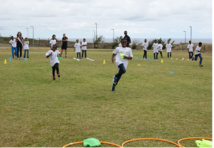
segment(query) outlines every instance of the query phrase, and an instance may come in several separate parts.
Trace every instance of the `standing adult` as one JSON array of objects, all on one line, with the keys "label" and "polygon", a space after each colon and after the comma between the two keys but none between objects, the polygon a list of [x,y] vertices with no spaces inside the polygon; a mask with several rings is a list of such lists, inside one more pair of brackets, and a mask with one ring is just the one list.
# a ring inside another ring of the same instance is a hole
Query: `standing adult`
[{"label": "standing adult", "polygon": [[[17,44],[17,58],[20,60],[22,56],[22,53],[23,41],[22,33],[20,31],[19,33],[18,31],[16,40]],[[19,53],[20,53],[20,54],[19,55]]]},{"label": "standing adult", "polygon": [[189,54],[189,60],[193,58],[193,56],[194,46],[191,42],[190,40],[189,43],[187,47]]},{"label": "standing adult", "polygon": [[62,42],[60,43],[62,43],[61,50],[61,56],[63,54],[63,50],[65,50],[65,58],[67,58],[67,46],[68,38],[67,38],[65,33],[64,33],[62,38]]},{"label": "standing adult", "polygon": [[125,39],[127,42],[127,46],[125,47],[129,47],[130,42],[131,44],[131,39],[130,38],[127,34],[127,31],[124,31],[124,35],[125,35],[123,39]]}]

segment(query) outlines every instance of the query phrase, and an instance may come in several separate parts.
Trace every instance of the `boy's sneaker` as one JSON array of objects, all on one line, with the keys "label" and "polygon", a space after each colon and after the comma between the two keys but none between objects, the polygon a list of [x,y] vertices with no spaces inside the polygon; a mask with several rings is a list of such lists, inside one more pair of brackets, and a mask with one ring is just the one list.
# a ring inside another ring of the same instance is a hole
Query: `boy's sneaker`
[{"label": "boy's sneaker", "polygon": [[60,76],[60,74],[56,74],[58,75],[59,78]]},{"label": "boy's sneaker", "polygon": [[55,76],[53,76],[53,80],[55,80]]},{"label": "boy's sneaker", "polygon": [[115,91],[115,88],[116,86],[113,82],[112,89],[110,90]]},{"label": "boy's sneaker", "polygon": [[198,65],[201,67],[203,67],[203,65]]}]

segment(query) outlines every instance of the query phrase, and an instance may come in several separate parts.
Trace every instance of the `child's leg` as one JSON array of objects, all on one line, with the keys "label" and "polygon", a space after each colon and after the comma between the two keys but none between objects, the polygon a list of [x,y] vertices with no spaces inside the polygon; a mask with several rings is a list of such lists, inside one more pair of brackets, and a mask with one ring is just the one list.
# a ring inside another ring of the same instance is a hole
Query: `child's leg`
[{"label": "child's leg", "polygon": [[158,51],[156,54],[156,59],[158,59]]},{"label": "child's leg", "polygon": [[52,74],[54,78],[55,76],[55,68],[56,70],[55,64],[52,68]]},{"label": "child's leg", "polygon": [[156,59],[156,56],[154,52],[154,59]]},{"label": "child's leg", "polygon": [[29,50],[27,50],[27,58],[29,58]]},{"label": "child's leg", "polygon": [[12,56],[14,59],[14,47],[11,46]]},{"label": "child's leg", "polygon": [[58,77],[60,77],[59,70],[59,63],[56,63],[55,65],[57,72]]},{"label": "child's leg", "polygon": [[84,49],[83,51],[82,49],[82,59],[83,57]]},{"label": "child's leg", "polygon": [[162,53],[160,50],[161,58],[163,58]]},{"label": "child's leg", "polygon": [[87,58],[87,53],[85,49],[85,58]]},{"label": "child's leg", "polygon": [[170,53],[170,59],[171,57],[171,51]]},{"label": "child's leg", "polygon": [[126,71],[125,66],[124,68],[124,64],[121,64],[117,67],[119,68],[119,72],[115,75],[116,79],[116,85],[118,83],[121,77]]},{"label": "child's leg", "polygon": [[143,58],[145,58],[145,49],[144,52]]},{"label": "child's leg", "polygon": [[191,59],[191,56],[189,51],[189,59]]},{"label": "child's leg", "polygon": [[26,55],[26,50],[24,50],[24,59]]},{"label": "child's leg", "polygon": [[147,60],[147,51],[145,51],[145,57]]},{"label": "child's leg", "polygon": [[202,63],[203,58],[202,58],[201,54],[199,54],[200,60],[200,66]]},{"label": "child's leg", "polygon": [[78,58],[78,52],[77,54],[77,60]]},{"label": "child's leg", "polygon": [[17,57],[17,47],[15,47],[15,53]]}]

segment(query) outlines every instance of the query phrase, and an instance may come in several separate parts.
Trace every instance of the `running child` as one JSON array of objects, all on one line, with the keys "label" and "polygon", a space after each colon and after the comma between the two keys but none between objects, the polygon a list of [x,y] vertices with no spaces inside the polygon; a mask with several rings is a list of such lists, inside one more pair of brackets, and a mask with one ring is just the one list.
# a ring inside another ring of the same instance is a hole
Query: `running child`
[{"label": "running child", "polygon": [[85,38],[84,37],[82,44],[82,59],[83,57],[84,52],[85,54],[85,58],[87,58],[87,52],[86,54],[87,47],[87,43]]},{"label": "running child", "polygon": [[[162,50],[163,46],[160,42],[160,44],[158,44],[158,52],[160,52],[161,58],[163,58],[162,54]],[[157,57],[157,59],[158,59],[158,58]]]},{"label": "running child", "polygon": [[55,43],[57,45],[56,35],[54,34],[53,33],[52,38],[49,43],[50,45],[51,50],[52,48],[52,47]]},{"label": "running child", "polygon": [[79,40],[77,39],[75,44],[74,45],[75,51],[77,54],[77,59],[79,62],[80,57],[81,59],[80,55],[81,51],[80,52],[81,44],[80,45]]},{"label": "running child", "polygon": [[172,46],[170,42],[170,41],[169,39],[166,45],[167,53],[167,57],[169,58],[170,57],[171,59],[171,50]]},{"label": "running child", "polygon": [[[122,47],[118,47],[113,51],[112,58],[112,63],[116,62],[117,67],[118,67],[119,71],[113,78],[112,92],[113,91],[115,91],[115,88],[119,81],[121,77],[126,71],[128,65],[128,61],[131,60],[132,60],[133,55],[132,54],[132,49],[128,47],[127,46],[127,42],[124,38],[122,41]],[[116,56],[116,61],[115,61],[114,57]]]},{"label": "running child", "polygon": [[55,69],[57,72],[58,77],[60,77],[59,68],[59,63],[60,63],[58,59],[58,56],[61,56],[59,51],[57,50],[57,46],[55,43],[53,46],[52,44],[52,49],[50,50],[46,53],[46,57],[49,58],[50,56],[50,64],[52,68],[53,81],[54,79],[55,81]]},{"label": "running child", "polygon": [[25,38],[24,45],[24,59],[26,55],[26,51],[27,53],[27,58],[29,58],[29,43],[28,38]]},{"label": "running child", "polygon": [[63,37],[61,43],[62,43],[61,50],[61,56],[63,54],[63,50],[65,50],[65,58],[67,58],[67,46],[68,38],[67,38],[65,33],[64,32]]},{"label": "running child", "polygon": [[158,44],[156,39],[152,46],[153,48],[154,59],[158,59]]},{"label": "running child", "polygon": [[17,46],[16,42],[16,38],[15,40],[13,36],[11,36],[11,40],[9,42],[11,45],[12,56],[14,60],[14,51],[16,56],[17,56],[17,47],[15,46]]},{"label": "running child", "polygon": [[201,50],[202,44],[200,41],[199,43],[195,50],[195,58],[193,58],[196,62],[198,57],[200,58],[199,65],[201,67],[203,67],[202,63],[203,57],[202,59]]},{"label": "running child", "polygon": [[193,56],[194,46],[191,42],[190,40],[189,43],[187,47],[189,54],[189,60],[193,58]]},{"label": "running child", "polygon": [[147,39],[145,39],[143,44],[143,48],[144,52],[143,58],[147,59],[147,54],[148,44]]}]

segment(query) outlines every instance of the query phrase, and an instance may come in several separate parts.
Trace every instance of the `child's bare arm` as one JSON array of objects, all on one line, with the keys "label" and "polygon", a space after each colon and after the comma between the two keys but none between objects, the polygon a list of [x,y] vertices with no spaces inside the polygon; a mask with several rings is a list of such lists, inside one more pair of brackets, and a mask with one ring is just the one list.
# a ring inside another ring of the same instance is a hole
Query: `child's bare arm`
[{"label": "child's bare arm", "polygon": [[52,54],[52,51],[50,54],[45,57],[49,58]]},{"label": "child's bare arm", "polygon": [[115,59],[113,58],[117,55],[116,54],[112,54],[112,63],[114,63]]}]

